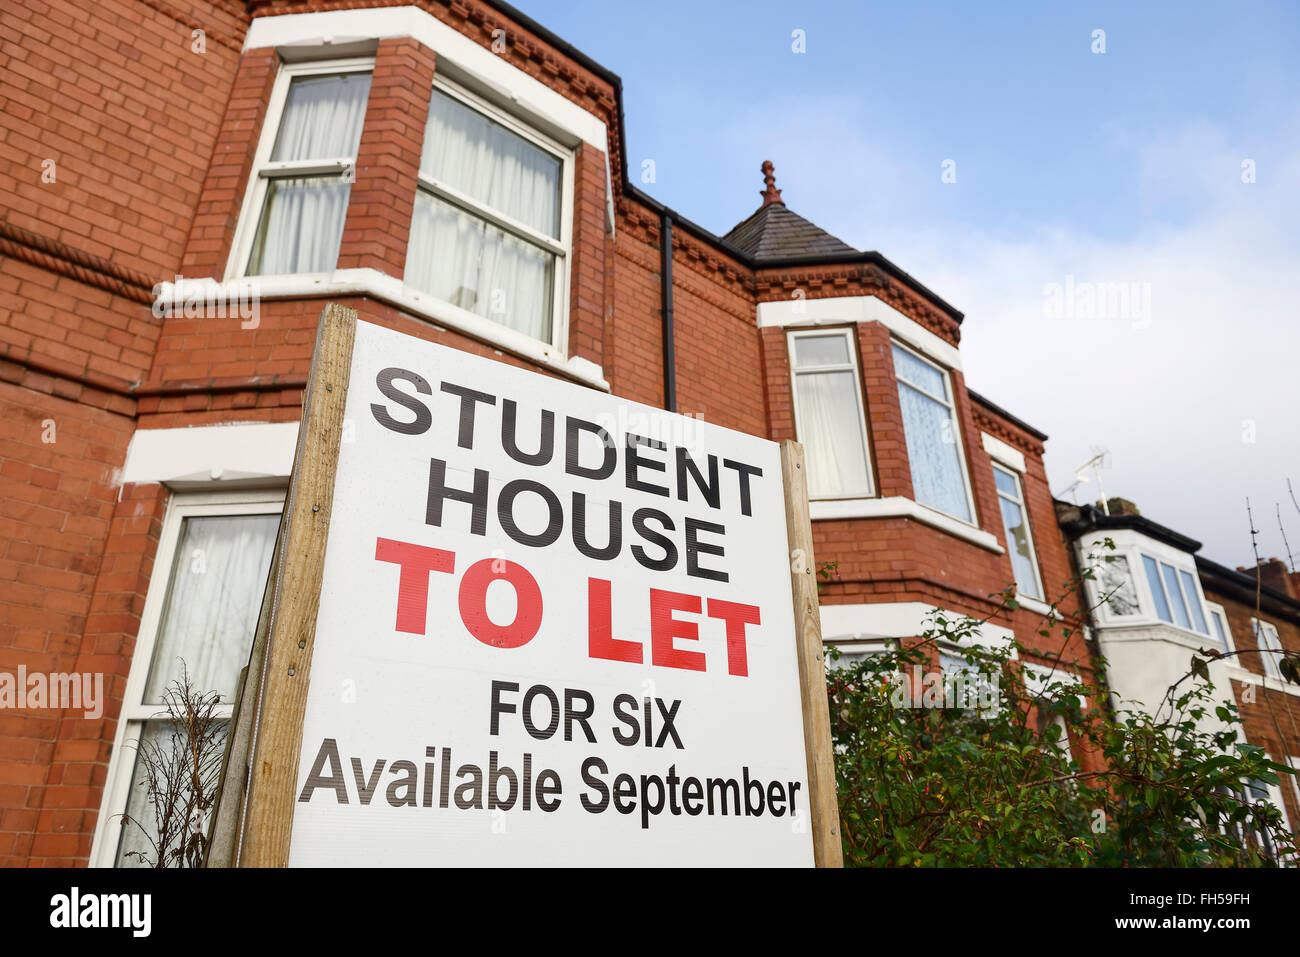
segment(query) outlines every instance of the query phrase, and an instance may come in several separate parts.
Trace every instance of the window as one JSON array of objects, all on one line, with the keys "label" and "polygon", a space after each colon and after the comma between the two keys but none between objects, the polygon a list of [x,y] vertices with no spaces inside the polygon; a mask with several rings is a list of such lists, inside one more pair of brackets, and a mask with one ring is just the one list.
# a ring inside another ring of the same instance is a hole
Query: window
[{"label": "window", "polygon": [[561,342],[559,316],[564,298],[570,219],[569,153],[522,127],[481,100],[439,81],[432,91],[406,263],[405,283],[472,313],[544,342]]},{"label": "window", "polygon": [[1177,569],[1165,562],[1158,562],[1150,556],[1143,554],[1142,559],[1148,584],[1152,593],[1157,617],[1161,620],[1187,630],[1210,635],[1204,612],[1201,597],[1194,578],[1188,571]]},{"label": "window", "polygon": [[1012,567],[1018,594],[1041,600],[1043,595],[1019,475],[994,463],[993,469]]},{"label": "window", "polygon": [[1211,636],[1217,639],[1223,650],[1232,651],[1234,647],[1232,643],[1231,634],[1225,609],[1221,606],[1207,601],[1210,623],[1212,627]]},{"label": "window", "polygon": [[[161,717],[162,696],[170,682],[181,674],[182,662],[197,690],[221,694],[218,715],[230,718],[239,673],[247,663],[278,528],[282,494],[245,492],[174,499],[165,521],[156,562],[125,694],[96,843],[95,862],[103,866],[141,866],[131,852],[144,852],[154,859],[150,840],[157,837],[139,755],[140,745],[152,741],[166,746],[173,727]],[[122,816],[123,812],[150,829],[149,837]]]},{"label": "window", "polygon": [[870,496],[873,492],[868,457],[864,404],[850,329],[829,332],[791,333],[788,340],[791,360],[796,428],[806,454],[810,498],[836,498]]},{"label": "window", "polygon": [[231,274],[251,276],[330,272],[336,265],[371,80],[372,62],[367,60],[284,66],[278,78],[254,163],[244,210],[245,226],[232,254]]},{"label": "window", "polygon": [[1279,662],[1283,650],[1276,627],[1270,623],[1252,618],[1252,626],[1254,630],[1260,659],[1266,676],[1282,680]]},{"label": "window", "polygon": [[1102,557],[1097,576],[1108,614],[1117,617],[1135,616],[1140,612],[1139,600],[1127,557],[1122,555],[1107,555]]},{"label": "window", "polygon": [[973,507],[964,466],[959,433],[947,375],[944,371],[895,342],[892,348],[915,501],[968,523],[973,523]]}]

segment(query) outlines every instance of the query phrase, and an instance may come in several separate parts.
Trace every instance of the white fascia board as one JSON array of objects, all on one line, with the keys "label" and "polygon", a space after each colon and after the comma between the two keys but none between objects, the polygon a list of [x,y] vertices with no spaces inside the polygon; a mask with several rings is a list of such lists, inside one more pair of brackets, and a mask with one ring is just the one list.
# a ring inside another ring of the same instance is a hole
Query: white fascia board
[{"label": "white fascia board", "polygon": [[[931,627],[930,616],[937,611],[958,618],[963,617],[956,613],[948,613],[937,606],[922,602],[897,602],[891,603],[821,604],[820,609],[823,641],[835,644],[844,642],[917,637]],[[988,647],[1011,642],[1015,636],[1010,629],[983,622],[973,637],[958,643],[962,646],[981,645]]]},{"label": "white fascia board", "polygon": [[987,454],[997,462],[1022,474],[1026,472],[1026,462],[1023,453],[1019,450],[986,432],[981,432],[981,439],[982,445]]},{"label": "white fascia board", "polygon": [[405,285],[402,280],[373,269],[341,269],[330,273],[238,278],[222,282],[212,279],[183,279],[182,283],[162,282],[155,286],[155,315],[162,315],[168,307],[183,307],[187,301],[234,301],[359,296],[375,298],[444,327],[454,330],[556,372],[580,383],[609,393],[610,386],[598,364],[581,357],[566,357],[555,347]]},{"label": "white fascia board", "polygon": [[880,498],[817,500],[809,502],[812,521],[869,518],[902,517],[912,519],[962,539],[997,554],[1002,554],[1004,550],[993,534],[965,523],[901,496]]},{"label": "white fascia board", "polygon": [[757,309],[758,327],[801,327],[849,323],[880,322],[900,339],[949,369],[961,370],[961,358],[958,349],[874,295],[846,297],[780,300],[759,303]]},{"label": "white fascia board", "polygon": [[[253,19],[247,31],[243,49],[320,46],[324,50],[361,40],[410,37],[430,49],[456,71],[489,90],[508,105],[555,133],[566,133],[574,143],[581,140],[609,153],[607,130],[604,121],[418,7],[402,6],[262,16]],[[445,68],[441,61],[436,68]]]},{"label": "white fascia board", "polygon": [[139,429],[132,435],[122,473],[122,484],[170,484],[213,483],[258,480],[282,480],[290,477],[298,434],[298,422],[283,423],[244,423],[161,429]]}]

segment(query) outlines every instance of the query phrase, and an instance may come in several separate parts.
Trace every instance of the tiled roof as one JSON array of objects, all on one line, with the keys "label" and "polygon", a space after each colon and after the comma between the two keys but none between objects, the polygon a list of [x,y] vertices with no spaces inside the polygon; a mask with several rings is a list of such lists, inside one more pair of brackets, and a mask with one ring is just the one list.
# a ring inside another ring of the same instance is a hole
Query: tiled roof
[{"label": "tiled roof", "polygon": [[772,260],[808,256],[854,253],[858,251],[787,208],[781,201],[767,203],[725,235],[723,239],[759,260]]}]

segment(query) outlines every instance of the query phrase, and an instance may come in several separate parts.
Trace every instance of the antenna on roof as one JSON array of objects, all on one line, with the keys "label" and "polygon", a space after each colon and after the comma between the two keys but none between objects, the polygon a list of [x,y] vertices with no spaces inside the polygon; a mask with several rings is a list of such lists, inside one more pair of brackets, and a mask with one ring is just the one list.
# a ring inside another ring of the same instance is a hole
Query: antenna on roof
[{"label": "antenna on roof", "polygon": [[[1062,494],[1074,492],[1080,484],[1087,484],[1090,480],[1086,470],[1092,469],[1097,481],[1102,509],[1108,517],[1110,513],[1100,469],[1109,467],[1110,453],[1107,449],[1097,446],[1091,446],[1092,457],[1074,470],[1076,481],[1063,490]],[[1074,497],[1077,505],[1077,491]]]}]

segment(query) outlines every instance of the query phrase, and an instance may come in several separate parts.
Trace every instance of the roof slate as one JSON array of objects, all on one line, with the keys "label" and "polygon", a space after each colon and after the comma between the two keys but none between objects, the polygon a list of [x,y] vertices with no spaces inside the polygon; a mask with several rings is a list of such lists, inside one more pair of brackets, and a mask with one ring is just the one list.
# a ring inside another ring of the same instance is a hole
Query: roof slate
[{"label": "roof slate", "polygon": [[723,239],[759,260],[775,260],[795,257],[860,252],[789,209],[782,202],[773,202],[760,207],[757,211],[726,234]]}]

